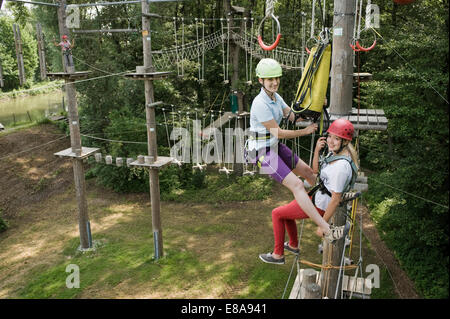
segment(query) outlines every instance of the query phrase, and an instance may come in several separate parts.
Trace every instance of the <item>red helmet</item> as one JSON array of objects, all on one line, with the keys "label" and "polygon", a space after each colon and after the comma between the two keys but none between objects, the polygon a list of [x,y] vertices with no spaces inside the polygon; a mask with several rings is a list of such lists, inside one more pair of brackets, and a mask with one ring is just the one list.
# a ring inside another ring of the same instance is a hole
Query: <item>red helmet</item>
[{"label": "red helmet", "polygon": [[67,35],[63,35],[62,38],[63,39],[67,39],[68,38]]},{"label": "red helmet", "polygon": [[342,118],[336,120],[332,123],[326,133],[330,133],[347,140],[352,140],[354,131],[354,126],[349,120]]}]

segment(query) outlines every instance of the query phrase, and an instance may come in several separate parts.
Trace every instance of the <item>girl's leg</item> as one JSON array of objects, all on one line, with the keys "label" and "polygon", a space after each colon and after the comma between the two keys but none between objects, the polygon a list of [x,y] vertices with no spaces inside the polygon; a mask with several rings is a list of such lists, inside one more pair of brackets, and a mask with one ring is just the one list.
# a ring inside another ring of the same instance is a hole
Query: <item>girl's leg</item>
[{"label": "girl's leg", "polygon": [[312,168],[307,165],[303,160],[299,159],[296,166],[293,170],[292,172],[296,175],[305,178],[308,183],[312,186],[314,186],[316,181],[316,176],[313,172]]},{"label": "girl's leg", "polygon": [[292,209],[292,202],[289,204],[275,208],[272,212],[272,217],[274,237],[274,254],[279,255],[275,258],[278,258],[284,254],[284,248],[285,226],[288,233],[290,239],[290,243],[292,247],[296,247],[298,244],[297,233],[297,229],[295,219],[302,218],[301,210],[298,205],[295,199],[293,202],[298,209]]},{"label": "girl's leg", "polygon": [[291,172],[285,178],[282,183],[285,186],[292,192],[298,204],[302,209],[322,230],[327,235],[330,231],[330,226],[322,217],[318,212],[316,208],[313,204],[304,187],[303,183],[295,174]]},{"label": "girl's leg", "polygon": [[280,157],[283,161],[288,167],[292,167],[293,163],[292,162],[294,156],[294,163],[295,167],[291,170],[295,175],[300,176],[308,181],[311,186],[315,185],[316,177],[314,174],[312,169],[302,160],[295,154],[293,153],[291,149],[284,144],[280,143],[278,152]]}]

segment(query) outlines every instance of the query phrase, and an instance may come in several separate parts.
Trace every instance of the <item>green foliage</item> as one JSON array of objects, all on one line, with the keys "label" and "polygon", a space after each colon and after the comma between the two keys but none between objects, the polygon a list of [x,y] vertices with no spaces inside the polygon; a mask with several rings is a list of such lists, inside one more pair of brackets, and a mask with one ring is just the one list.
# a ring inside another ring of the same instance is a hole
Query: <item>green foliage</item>
[{"label": "green foliage", "polygon": [[[427,298],[448,298],[448,181],[449,162],[448,157],[449,140],[448,133],[448,103],[443,99],[448,97],[448,4],[430,5],[431,1],[424,1],[414,10],[399,8],[389,16],[383,15],[381,33],[384,37],[375,50],[363,58],[364,71],[374,72],[374,81],[363,85],[362,106],[370,108],[383,109],[389,121],[388,132],[364,133],[361,138],[361,158],[363,165],[377,172],[369,178],[370,190],[368,197],[372,215],[388,246],[394,250],[401,264],[415,282],[420,293]],[[398,17],[396,26],[387,23]]]},{"label": "green foliage", "polygon": [[[8,91],[19,88],[19,73],[17,65],[15,46],[13,28],[14,20],[7,16],[0,16],[0,32],[2,39],[0,43],[0,59],[3,69],[4,87],[0,89],[3,91]],[[31,24],[23,24],[19,21],[22,42],[23,58],[25,71],[26,81],[25,87],[28,88],[35,80],[35,72],[38,68],[37,43],[33,35],[33,30]]]},{"label": "green foliage", "polygon": [[[387,132],[360,132],[360,154],[362,167],[373,172],[369,179],[370,192],[367,198],[378,228],[423,296],[429,298],[448,297],[448,216],[446,208],[449,204],[448,179],[449,166],[448,105],[448,52],[449,42],[448,1],[423,0],[399,7],[391,0],[379,0],[381,19],[377,47],[368,53],[361,53],[361,71],[373,73],[373,81],[361,84],[361,108],[383,109],[389,121]],[[107,139],[142,142],[138,144],[100,141],[83,137],[83,145],[100,147],[102,153],[125,158],[147,153],[144,84],[140,81],[131,81],[121,76],[109,76],[78,84],[81,132]],[[193,171],[191,166],[186,164],[181,168],[170,166],[160,172],[161,196],[166,200],[219,202],[225,200],[260,200],[271,191],[271,181],[261,177],[245,177],[239,178]],[[174,110],[184,112],[196,108],[205,113],[211,110],[229,110],[229,95],[231,87],[223,83],[223,52],[219,49],[206,52],[205,84],[197,82],[198,64],[196,60],[183,63],[184,76],[154,82],[155,99],[174,105]],[[134,70],[136,66],[143,64],[141,35],[133,33],[77,35],[74,51],[76,70],[91,70],[96,77]],[[151,4],[151,11],[166,17],[186,17],[184,29],[179,22],[176,32],[180,46],[183,34],[185,43],[196,40],[196,25],[188,19],[194,17],[224,17],[223,0]],[[107,6],[93,13],[82,8],[82,29],[98,29],[102,26],[114,28],[141,28],[140,6]],[[148,173],[144,170],[96,164],[88,174],[97,177],[97,182],[118,191],[148,191]],[[300,49],[301,37],[299,18],[302,11],[311,12],[311,1],[278,1],[274,10],[280,17],[283,32],[280,47]],[[5,79],[12,90],[18,84],[11,24],[6,18],[0,18],[0,31],[8,40],[0,45],[0,55],[3,63]],[[156,23],[152,22],[152,51],[174,47],[173,19],[162,18]],[[37,6],[32,13],[42,23],[47,39],[57,35],[56,9]],[[301,74],[295,70],[285,70],[279,92],[289,105],[293,97]],[[256,81],[250,86],[245,84],[247,63],[241,53],[237,88],[246,94],[245,102],[248,106],[260,89]],[[49,70],[61,70],[60,50],[47,41],[46,45]],[[157,128],[158,154],[167,156],[170,146],[163,125]],[[243,0],[238,4],[253,12],[254,16],[264,16],[264,1]],[[220,20],[206,23],[206,35],[220,29]],[[327,25],[332,26],[333,12],[332,3],[327,1]],[[161,109],[156,108],[156,121],[161,124],[165,120]],[[181,64],[177,63],[168,69],[178,75]],[[363,43],[371,41],[371,32],[363,32]],[[173,125],[186,125],[187,120],[179,117]],[[266,39],[270,33],[270,24],[266,23]]]},{"label": "green foliage", "polygon": [[4,220],[3,219],[1,215],[2,215],[2,211],[0,208],[0,233],[1,233],[7,230],[8,226],[7,222]]}]

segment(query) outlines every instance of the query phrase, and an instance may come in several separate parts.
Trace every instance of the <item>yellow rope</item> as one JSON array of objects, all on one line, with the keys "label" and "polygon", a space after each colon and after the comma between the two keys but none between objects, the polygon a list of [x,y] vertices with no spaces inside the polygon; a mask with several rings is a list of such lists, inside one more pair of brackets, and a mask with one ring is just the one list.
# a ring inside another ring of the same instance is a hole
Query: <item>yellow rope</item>
[{"label": "yellow rope", "polygon": [[336,266],[332,265],[329,263],[326,265],[317,264],[306,260],[300,260],[299,262],[303,264],[322,269],[326,270],[333,269],[346,269],[346,270],[350,269],[354,269],[358,267],[357,265],[352,265],[342,266]]}]

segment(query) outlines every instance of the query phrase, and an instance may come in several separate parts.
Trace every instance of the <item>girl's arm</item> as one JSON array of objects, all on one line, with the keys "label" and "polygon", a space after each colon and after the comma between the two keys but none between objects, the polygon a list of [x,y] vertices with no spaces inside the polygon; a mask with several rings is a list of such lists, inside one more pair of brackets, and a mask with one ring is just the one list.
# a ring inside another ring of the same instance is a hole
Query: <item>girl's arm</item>
[{"label": "girl's arm", "polygon": [[324,220],[328,222],[328,221],[334,214],[341,200],[342,193],[338,193],[332,192],[332,195],[331,200],[323,216]]},{"label": "girl's arm", "polygon": [[316,145],[314,152],[314,155],[312,165],[313,172],[314,174],[318,174],[319,170],[319,165],[320,151],[325,147],[326,143],[326,137],[320,137],[317,142]]},{"label": "girl's arm", "polygon": [[272,134],[279,139],[288,138],[288,139],[311,134],[315,131],[316,131],[318,126],[314,123],[303,129],[295,130],[289,130],[281,129],[277,123],[273,118],[272,120],[268,121],[262,123],[267,130]]},{"label": "girl's arm", "polygon": [[[332,195],[331,200],[323,216],[323,218],[327,223],[329,220],[334,214],[340,202],[342,193],[338,193],[332,192]],[[319,237],[323,237],[323,233],[321,228],[319,226],[316,231],[316,233]]]}]

